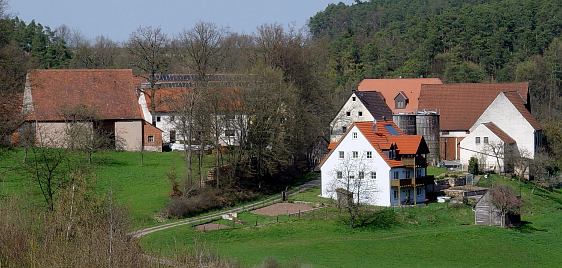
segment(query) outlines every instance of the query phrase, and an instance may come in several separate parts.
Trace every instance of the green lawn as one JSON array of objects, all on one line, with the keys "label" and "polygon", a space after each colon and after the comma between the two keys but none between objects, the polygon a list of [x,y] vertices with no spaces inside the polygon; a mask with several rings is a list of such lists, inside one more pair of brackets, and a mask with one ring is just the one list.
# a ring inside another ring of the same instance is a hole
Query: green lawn
[{"label": "green lawn", "polygon": [[[280,216],[279,223],[275,217],[258,216],[247,213],[241,214],[240,218],[246,225],[227,230],[200,232],[188,226],[177,227],[148,235],[142,241],[144,247],[156,254],[167,256],[177,248],[205,248],[224,257],[238,260],[249,267],[262,263],[265,258],[274,258],[284,265],[296,262],[314,267],[392,267],[398,265],[420,267],[557,267],[562,261],[562,254],[559,250],[562,245],[562,214],[559,210],[562,206],[562,191],[545,192],[539,191],[539,195],[529,195],[531,185],[523,185],[522,189],[524,205],[522,218],[525,223],[521,228],[505,229],[494,227],[473,225],[473,213],[470,206],[456,207],[438,203],[396,211],[399,223],[388,229],[376,229],[365,227],[350,229],[339,219],[332,217],[339,212],[330,208],[318,210],[299,220]],[[291,199],[315,201],[319,192],[317,187]],[[496,181],[517,186],[516,182],[495,177]],[[216,222],[232,225],[229,221],[221,220]],[[256,219],[259,226],[254,227]]]}]

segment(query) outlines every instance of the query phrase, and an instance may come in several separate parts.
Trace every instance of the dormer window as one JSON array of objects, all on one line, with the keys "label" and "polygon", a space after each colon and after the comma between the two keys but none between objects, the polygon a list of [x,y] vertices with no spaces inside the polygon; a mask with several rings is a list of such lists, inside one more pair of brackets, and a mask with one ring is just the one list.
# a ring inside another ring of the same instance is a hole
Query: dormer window
[{"label": "dormer window", "polygon": [[408,99],[404,92],[400,91],[397,96],[394,98],[395,102],[395,109],[405,109],[408,102]]}]

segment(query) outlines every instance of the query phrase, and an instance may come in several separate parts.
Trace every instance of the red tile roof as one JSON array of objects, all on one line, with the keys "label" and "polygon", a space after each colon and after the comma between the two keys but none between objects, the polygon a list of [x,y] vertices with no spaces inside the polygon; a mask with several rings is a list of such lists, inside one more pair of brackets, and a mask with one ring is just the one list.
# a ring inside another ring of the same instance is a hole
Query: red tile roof
[{"label": "red tile roof", "polygon": [[142,119],[136,95],[133,75],[131,69],[119,70],[110,69],[88,70],[32,70],[29,75],[34,111],[30,119],[42,121],[60,121],[65,120],[60,111],[64,107],[71,107],[83,104],[96,111],[101,119]]},{"label": "red tile roof", "polygon": [[419,98],[419,109],[426,110],[433,110],[437,109],[440,114],[440,130],[469,130],[476,121],[493,101],[497,97],[500,92],[509,91],[517,91],[521,96],[525,104],[528,97],[528,83],[524,83],[484,83],[462,84],[448,84],[436,85],[425,84],[421,86],[421,92]]},{"label": "red tile roof", "polygon": [[[376,121],[376,131],[374,128],[375,124],[372,122],[354,122],[342,136],[337,143],[338,144],[344,139],[354,126],[356,126],[382,158],[385,160],[390,167],[400,167],[405,165],[400,160],[390,159],[384,154],[383,150],[387,150],[395,147],[399,154],[423,154],[430,153],[424,139],[421,135],[403,135],[402,131],[391,121]],[[319,165],[322,166],[325,161],[332,154],[334,150],[331,150]],[[394,135],[388,130],[394,128],[398,135]]]},{"label": "red tile roof", "polygon": [[491,122],[487,122],[489,123],[483,123],[484,127],[485,126],[497,136],[505,143],[508,144],[512,144],[516,142],[513,138],[512,138],[500,128],[498,126]]},{"label": "red tile roof", "polygon": [[[420,95],[421,84],[443,84],[439,78],[413,78],[411,79],[365,79],[361,81],[358,87],[358,91],[378,91],[382,93],[388,106],[395,113],[414,112],[418,107],[418,98]],[[394,99],[401,91],[408,99],[408,104],[406,105],[406,109],[394,109],[395,106]]]},{"label": "red tile roof", "polygon": [[[195,95],[195,89],[191,87],[190,88],[180,87],[175,87],[171,88],[162,88],[156,91],[155,96],[156,104],[156,112],[174,112],[176,105],[185,105],[185,103],[189,103],[189,100],[181,100],[184,98],[191,98],[191,95]],[[219,109],[223,110],[234,111],[243,109],[242,105],[243,91],[239,88],[232,88],[227,88],[211,89],[206,92],[216,95],[220,94],[220,105]],[[151,101],[148,95],[144,94],[148,109],[150,110]],[[145,89],[148,93],[149,89]]]}]

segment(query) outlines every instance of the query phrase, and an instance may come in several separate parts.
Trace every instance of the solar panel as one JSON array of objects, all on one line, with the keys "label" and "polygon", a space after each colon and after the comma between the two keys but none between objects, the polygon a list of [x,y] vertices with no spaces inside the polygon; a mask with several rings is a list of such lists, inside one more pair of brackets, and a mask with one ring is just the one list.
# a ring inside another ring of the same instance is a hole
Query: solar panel
[{"label": "solar panel", "polygon": [[398,131],[395,129],[393,125],[387,124],[385,125],[384,126],[389,133],[394,136],[395,135],[400,135]]}]

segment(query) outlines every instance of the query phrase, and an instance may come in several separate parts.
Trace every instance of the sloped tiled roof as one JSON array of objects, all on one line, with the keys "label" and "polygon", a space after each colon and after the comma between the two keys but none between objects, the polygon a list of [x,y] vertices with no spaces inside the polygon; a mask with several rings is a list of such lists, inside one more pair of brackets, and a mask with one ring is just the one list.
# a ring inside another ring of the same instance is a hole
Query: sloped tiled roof
[{"label": "sloped tiled roof", "polygon": [[[383,96],[389,108],[395,113],[412,112],[418,108],[418,98],[420,95],[421,84],[443,84],[439,78],[412,78],[410,79],[363,79],[358,86],[358,91],[379,91]],[[395,109],[394,99],[400,92],[408,97],[408,103],[405,109]]]},{"label": "sloped tiled roof", "polygon": [[29,73],[28,80],[31,90],[34,111],[30,118],[34,120],[45,121],[58,121],[65,120],[61,113],[61,109],[83,104],[92,109],[99,115],[100,119],[142,119],[136,95],[133,75],[130,69],[119,70],[113,69],[104,69],[90,70],[82,69],[80,70],[33,70]]},{"label": "sloped tiled roof", "polygon": [[541,130],[542,126],[536,120],[527,109],[526,106],[526,102],[518,91],[511,91],[509,92],[504,92],[504,94],[509,100],[516,108],[535,130]]},{"label": "sloped tiled roof", "polygon": [[355,93],[359,99],[365,106],[367,109],[376,120],[384,120],[392,118],[392,110],[388,106],[384,100],[384,98],[380,92],[374,91],[356,91]]},{"label": "sloped tiled roof", "polygon": [[491,122],[483,123],[484,127],[485,126],[497,136],[505,143],[508,144],[512,144],[516,142],[513,138],[512,138],[500,128],[498,126]]},{"label": "sloped tiled roof", "polygon": [[[173,112],[176,105],[185,105],[197,94],[194,88],[176,87],[168,87],[166,88],[162,88],[156,91],[155,96],[156,104],[156,112]],[[208,93],[222,95],[215,99],[219,101],[221,110],[235,111],[243,109],[242,105],[243,91],[239,88],[230,87],[226,88],[222,87],[223,88],[211,89]],[[150,110],[151,101],[148,95],[144,94],[148,109]],[[202,98],[201,94],[199,97]]]},{"label": "sloped tiled roof", "polygon": [[494,100],[500,92],[509,91],[517,91],[521,96],[525,104],[528,96],[528,83],[523,83],[484,83],[462,84],[443,84],[439,85],[435,84],[425,84],[421,86],[421,91],[419,97],[419,103],[418,108],[422,110],[427,110],[438,109],[440,116],[440,130],[469,130],[472,126],[485,110]]},{"label": "sloped tiled roof", "polygon": [[[403,135],[402,131],[391,121],[377,121],[376,124],[376,131],[373,127],[375,126],[374,122],[354,122],[348,129],[333,148],[335,149],[353,128],[355,125],[378,153],[390,167],[400,167],[405,165],[400,160],[390,159],[382,152],[393,147],[396,148],[399,154],[424,154],[429,152],[425,141],[421,135]],[[335,150],[331,150],[322,161],[319,165],[320,167],[326,161]],[[386,126],[389,126],[397,131],[398,135],[392,135]]]}]

